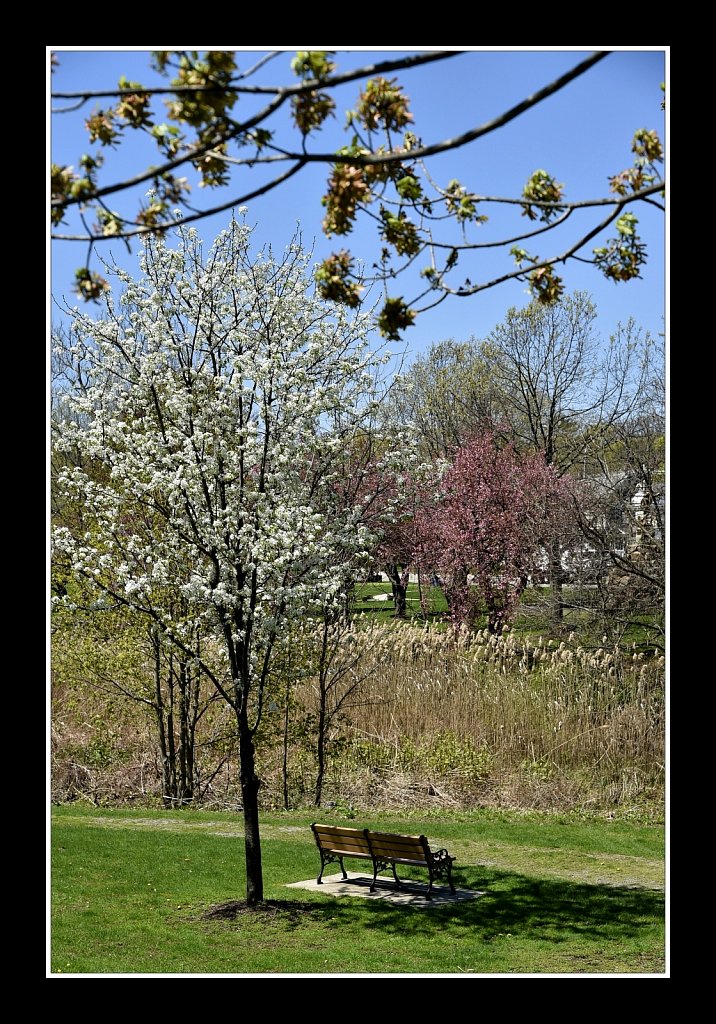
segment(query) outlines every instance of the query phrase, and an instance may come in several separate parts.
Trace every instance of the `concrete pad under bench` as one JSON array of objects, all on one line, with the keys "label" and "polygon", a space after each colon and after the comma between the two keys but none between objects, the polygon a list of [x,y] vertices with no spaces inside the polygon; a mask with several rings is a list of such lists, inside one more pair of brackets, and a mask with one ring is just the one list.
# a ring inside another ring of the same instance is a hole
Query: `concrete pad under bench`
[{"label": "concrete pad under bench", "polygon": [[376,876],[376,892],[371,892],[372,876],[355,872],[347,872],[348,879],[344,880],[340,873],[323,877],[322,884],[318,885],[315,878],[287,884],[287,887],[303,889],[335,897],[344,896],[360,897],[382,901],[395,905],[428,908],[472,900],[484,894],[478,891],[457,888],[455,894],[451,893],[448,886],[435,885],[432,890],[432,899],[425,899],[426,887],[424,883],[401,879],[402,890],[397,890],[393,878],[388,876]]}]

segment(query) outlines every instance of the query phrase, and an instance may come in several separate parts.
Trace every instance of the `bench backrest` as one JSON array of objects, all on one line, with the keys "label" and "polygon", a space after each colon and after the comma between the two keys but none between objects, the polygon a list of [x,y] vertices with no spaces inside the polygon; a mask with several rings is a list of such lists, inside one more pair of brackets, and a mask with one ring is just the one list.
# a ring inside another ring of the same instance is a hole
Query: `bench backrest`
[{"label": "bench backrest", "polygon": [[377,832],[366,830],[366,834],[372,852],[375,857],[396,858],[428,862],[430,855],[430,851],[427,839],[422,835],[405,835]]},{"label": "bench backrest", "polygon": [[313,823],[311,826],[319,848],[325,850],[333,850],[347,855],[356,854],[371,856],[371,849],[364,830]]}]

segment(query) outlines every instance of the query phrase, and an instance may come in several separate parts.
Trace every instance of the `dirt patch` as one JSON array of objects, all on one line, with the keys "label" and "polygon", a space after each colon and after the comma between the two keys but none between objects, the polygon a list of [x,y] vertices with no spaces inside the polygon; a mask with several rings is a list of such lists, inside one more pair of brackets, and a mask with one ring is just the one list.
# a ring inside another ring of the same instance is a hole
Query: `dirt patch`
[{"label": "dirt patch", "polygon": [[315,907],[308,903],[291,900],[267,900],[257,905],[248,905],[245,900],[226,902],[212,906],[200,915],[200,919],[206,921],[233,921],[244,915],[250,915],[253,920],[264,921],[275,921],[279,919],[293,923],[308,915],[315,913]]}]

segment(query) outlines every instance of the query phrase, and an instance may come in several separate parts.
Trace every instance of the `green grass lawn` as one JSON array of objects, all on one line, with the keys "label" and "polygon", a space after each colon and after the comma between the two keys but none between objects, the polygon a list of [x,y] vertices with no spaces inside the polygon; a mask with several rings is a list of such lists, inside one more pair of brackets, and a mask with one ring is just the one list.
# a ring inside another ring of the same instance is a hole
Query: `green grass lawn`
[{"label": "green grass lawn", "polygon": [[[240,816],[212,811],[183,812],[98,810],[69,805],[52,811],[52,973],[226,973],[243,974],[386,973],[409,974],[633,973],[658,974],[664,971],[663,892],[663,828],[652,825],[530,813],[480,811],[412,817],[387,814],[344,823],[404,832],[423,832],[456,855],[455,884],[484,892],[477,900],[424,910],[348,897],[336,898],[284,886],[317,875],[319,859],[308,825],[313,818],[337,822],[337,812],[300,812],[261,818],[266,899],[285,901],[283,907],[212,922],[201,917],[211,906],[246,895]],[[346,862],[349,869],[363,870],[359,862]]]},{"label": "green grass lawn", "polygon": [[[395,608],[390,583],[369,583],[360,585],[356,589],[356,600],[353,612],[370,620],[383,623],[395,621]],[[428,602],[427,620],[432,621],[439,620],[447,611],[447,603],[440,589],[423,586],[423,593]],[[407,619],[422,619],[419,587],[414,583],[409,583],[406,592],[406,605]],[[380,600],[382,595],[387,595],[387,600]]]},{"label": "green grass lawn", "polygon": [[[529,587],[522,595],[512,627],[513,632],[527,643],[537,642],[538,638],[564,634],[572,630],[577,631],[585,643],[599,642],[604,629],[604,622],[595,621],[592,611],[581,606],[584,594],[577,589],[566,586],[563,591],[566,607],[560,628],[556,630],[551,615],[549,590],[544,587]],[[397,623],[390,583],[367,583],[356,586],[354,612],[359,619],[372,622]],[[427,614],[423,613],[418,585],[410,582],[406,592],[406,622],[428,622],[447,628],[447,602],[441,589],[423,584],[423,596],[426,601]],[[646,650],[654,650],[656,619],[654,615],[634,615],[634,620],[621,637],[621,643],[625,646],[633,643]],[[487,628],[487,614],[476,619],[475,628]],[[387,600],[380,599],[381,595],[387,595]],[[576,607],[569,606],[574,599]]]}]

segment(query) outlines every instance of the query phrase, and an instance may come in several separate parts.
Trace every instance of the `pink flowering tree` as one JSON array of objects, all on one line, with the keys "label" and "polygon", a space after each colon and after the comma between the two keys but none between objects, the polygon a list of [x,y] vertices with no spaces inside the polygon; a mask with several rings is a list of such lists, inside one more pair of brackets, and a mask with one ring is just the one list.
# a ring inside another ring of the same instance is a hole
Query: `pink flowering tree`
[{"label": "pink flowering tree", "polygon": [[410,570],[415,564],[417,546],[417,527],[416,514],[420,498],[415,477],[411,475],[396,480],[392,474],[381,473],[379,479],[374,499],[368,507],[368,522],[372,524],[379,539],[374,552],[375,561],[387,575],[391,585],[396,618],[405,618],[407,610],[407,590]]},{"label": "pink flowering tree", "polygon": [[436,496],[433,504],[417,514],[417,530],[420,546],[419,561],[423,568],[440,577],[453,623],[470,625],[486,610],[490,632],[498,632],[513,616],[520,596],[532,571],[539,567],[545,547],[558,529],[567,505],[566,487],[540,455],[520,456],[512,446],[501,447],[494,433],[485,432],[458,449],[450,466],[436,485]]},{"label": "pink flowering tree", "polygon": [[378,434],[366,435],[362,449],[350,467],[347,476],[354,492],[360,499],[363,510],[363,523],[377,539],[372,554],[372,564],[386,573],[391,585],[396,618],[405,618],[407,609],[407,588],[410,569],[414,567],[418,545],[416,513],[425,503],[426,485],[433,467],[420,461],[415,438],[412,432],[395,430],[388,441]]}]

